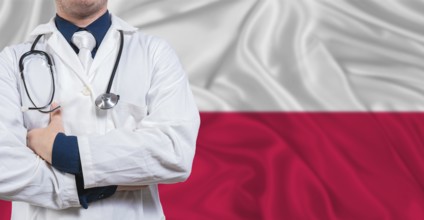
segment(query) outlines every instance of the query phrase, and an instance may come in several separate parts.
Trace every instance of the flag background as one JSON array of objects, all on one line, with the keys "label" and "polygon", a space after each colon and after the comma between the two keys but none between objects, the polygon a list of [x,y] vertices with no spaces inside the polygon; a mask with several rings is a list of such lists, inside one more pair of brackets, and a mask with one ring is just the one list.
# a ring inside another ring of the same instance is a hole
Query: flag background
[{"label": "flag background", "polygon": [[[359,1],[349,0],[165,0],[161,1],[147,0],[109,0],[110,11],[146,32],[164,37],[175,48],[187,72],[201,113],[202,121],[192,175],[186,183],[161,186],[161,197],[167,219],[424,219],[424,195],[422,191],[424,183],[423,142],[424,76],[424,55],[423,2],[416,0]],[[0,46],[22,42],[36,25],[48,21],[54,14],[54,6],[51,0],[0,0]],[[8,219],[10,203],[0,202],[0,219]]]}]

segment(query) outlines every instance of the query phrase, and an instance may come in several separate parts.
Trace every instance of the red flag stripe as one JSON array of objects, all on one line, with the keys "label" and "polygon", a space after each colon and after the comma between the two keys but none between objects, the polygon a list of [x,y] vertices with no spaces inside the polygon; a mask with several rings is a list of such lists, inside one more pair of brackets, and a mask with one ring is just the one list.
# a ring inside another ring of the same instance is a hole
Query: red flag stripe
[{"label": "red flag stripe", "polygon": [[197,153],[191,177],[187,182],[174,185],[162,186],[161,195],[167,219],[234,219],[270,219],[363,219],[424,219],[424,194],[422,188],[424,181],[424,148],[423,144],[424,120],[424,113],[203,113]]},{"label": "red flag stripe", "polygon": [[10,219],[11,209],[11,203],[3,201],[0,200],[0,220],[8,220]]},{"label": "red flag stripe", "polygon": [[[320,219],[424,219],[424,194],[422,190],[424,182],[424,149],[423,145],[424,113],[289,113],[202,113],[202,123],[199,135],[197,153],[194,163],[192,175],[187,182],[178,184],[161,186],[161,198],[167,219]],[[2,202],[0,219],[8,215]]]}]

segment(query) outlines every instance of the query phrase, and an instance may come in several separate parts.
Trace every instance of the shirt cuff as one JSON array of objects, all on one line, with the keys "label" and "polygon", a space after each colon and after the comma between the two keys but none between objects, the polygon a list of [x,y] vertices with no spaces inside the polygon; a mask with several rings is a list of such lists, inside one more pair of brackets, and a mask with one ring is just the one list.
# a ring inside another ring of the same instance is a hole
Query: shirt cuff
[{"label": "shirt cuff", "polygon": [[75,136],[67,136],[62,133],[58,133],[54,141],[52,152],[52,166],[61,171],[72,174],[82,174],[81,167],[81,163],[78,144],[77,137]]},{"label": "shirt cuff", "polygon": [[111,196],[116,192],[117,188],[117,186],[112,186],[98,187],[86,189],[84,189],[84,183],[82,175],[75,175],[75,177],[77,188],[79,200],[81,206],[86,209],[88,208],[89,203],[99,200],[107,198]]}]

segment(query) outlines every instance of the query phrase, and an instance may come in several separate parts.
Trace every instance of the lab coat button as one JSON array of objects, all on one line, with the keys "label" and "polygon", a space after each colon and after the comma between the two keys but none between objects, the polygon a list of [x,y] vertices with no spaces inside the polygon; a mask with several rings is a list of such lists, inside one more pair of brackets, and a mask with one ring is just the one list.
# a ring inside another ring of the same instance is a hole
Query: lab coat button
[{"label": "lab coat button", "polygon": [[90,88],[86,86],[86,87],[83,88],[82,93],[82,94],[86,96],[90,96],[91,94]]}]

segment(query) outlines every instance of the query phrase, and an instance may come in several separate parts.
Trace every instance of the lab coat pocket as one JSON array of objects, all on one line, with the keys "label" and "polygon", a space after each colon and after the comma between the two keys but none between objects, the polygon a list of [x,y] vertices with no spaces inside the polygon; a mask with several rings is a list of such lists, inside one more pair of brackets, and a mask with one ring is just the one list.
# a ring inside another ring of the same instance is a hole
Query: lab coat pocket
[{"label": "lab coat pocket", "polygon": [[134,104],[124,101],[120,101],[113,109],[111,113],[112,113],[112,119],[114,123],[116,128],[118,128],[137,129],[138,125],[147,114],[147,107]]}]

